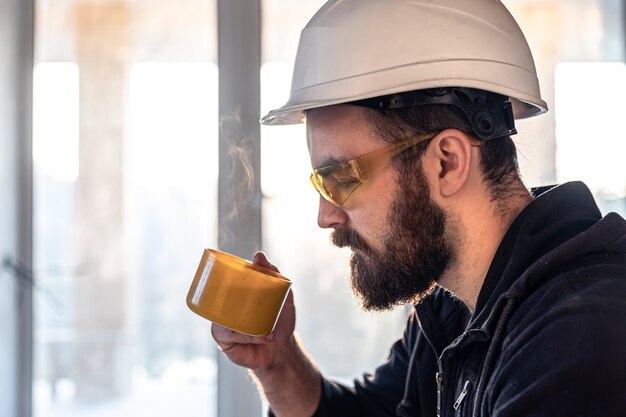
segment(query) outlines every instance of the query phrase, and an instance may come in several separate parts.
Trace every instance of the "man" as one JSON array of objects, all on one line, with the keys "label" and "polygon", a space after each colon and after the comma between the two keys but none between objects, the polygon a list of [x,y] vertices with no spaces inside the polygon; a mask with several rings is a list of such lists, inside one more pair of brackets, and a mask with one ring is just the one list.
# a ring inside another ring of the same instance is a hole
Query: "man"
[{"label": "man", "polygon": [[[318,12],[302,33],[289,103],[262,119],[266,124],[289,124],[306,119],[308,145],[314,170],[311,179],[320,196],[318,224],[332,230],[333,244],[351,247],[351,284],[365,309],[384,310],[407,302],[415,305],[402,338],[392,346],[388,361],[350,387],[323,378],[294,335],[295,309],[290,296],[272,335],[252,338],[215,325],[211,331],[220,348],[235,363],[252,370],[276,416],[626,416],[626,221],[614,213],[602,218],[588,189],[579,182],[529,192],[519,178],[515,148],[510,136],[516,133],[514,119],[542,113],[548,108],[540,97],[533,59],[520,29],[502,4],[494,0],[332,0]],[[273,268],[261,252],[254,262]]]}]

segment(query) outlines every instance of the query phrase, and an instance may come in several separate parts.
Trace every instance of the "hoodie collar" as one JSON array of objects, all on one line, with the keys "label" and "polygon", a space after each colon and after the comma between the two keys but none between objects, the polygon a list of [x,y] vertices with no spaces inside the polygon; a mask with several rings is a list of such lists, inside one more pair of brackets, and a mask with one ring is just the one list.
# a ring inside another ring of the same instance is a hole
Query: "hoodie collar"
[{"label": "hoodie collar", "polygon": [[554,187],[545,187],[531,190],[535,199],[526,207],[514,221],[505,235],[495,255],[478,296],[475,313],[472,320],[471,327],[475,328],[483,325],[494,308],[497,301],[526,270],[543,256],[562,244],[589,228],[601,218],[601,214],[588,188],[582,182],[573,182]]}]

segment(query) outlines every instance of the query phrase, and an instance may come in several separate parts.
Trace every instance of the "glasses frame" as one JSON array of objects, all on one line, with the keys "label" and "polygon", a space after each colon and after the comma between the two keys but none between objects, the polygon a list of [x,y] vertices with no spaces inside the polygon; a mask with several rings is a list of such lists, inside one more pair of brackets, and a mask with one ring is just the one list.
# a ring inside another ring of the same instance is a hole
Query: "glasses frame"
[{"label": "glasses frame", "polygon": [[[342,207],[349,198],[359,187],[387,164],[392,158],[406,150],[418,144],[434,138],[437,134],[424,133],[407,139],[396,144],[393,144],[346,161],[321,167],[314,169],[310,176],[310,180],[317,192],[326,200],[338,207]],[[336,199],[331,191],[324,186],[325,179],[331,172],[345,169],[352,170],[357,184],[347,192],[344,198]]]}]

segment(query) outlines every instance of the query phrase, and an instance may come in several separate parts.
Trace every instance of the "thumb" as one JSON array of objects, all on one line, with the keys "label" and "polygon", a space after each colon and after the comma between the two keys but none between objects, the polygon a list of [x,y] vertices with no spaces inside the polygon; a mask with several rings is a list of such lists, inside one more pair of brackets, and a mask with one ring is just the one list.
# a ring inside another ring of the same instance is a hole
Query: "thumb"
[{"label": "thumb", "polygon": [[277,272],[279,272],[278,268],[268,261],[267,257],[265,253],[261,251],[257,251],[253,257],[253,263],[260,266],[271,270]]}]

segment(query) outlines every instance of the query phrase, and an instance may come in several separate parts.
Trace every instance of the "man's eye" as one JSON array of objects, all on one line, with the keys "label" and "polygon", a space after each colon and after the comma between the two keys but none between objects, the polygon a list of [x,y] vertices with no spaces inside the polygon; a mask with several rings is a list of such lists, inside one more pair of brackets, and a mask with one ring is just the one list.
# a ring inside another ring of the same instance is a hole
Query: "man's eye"
[{"label": "man's eye", "polygon": [[342,189],[347,189],[359,184],[359,182],[355,177],[351,176],[347,176],[343,177],[334,177],[334,181],[333,182],[335,186],[336,187]]},{"label": "man's eye", "polygon": [[335,186],[337,189],[348,190],[354,188],[357,184],[358,186],[358,181],[354,180],[355,181],[336,183]]}]

